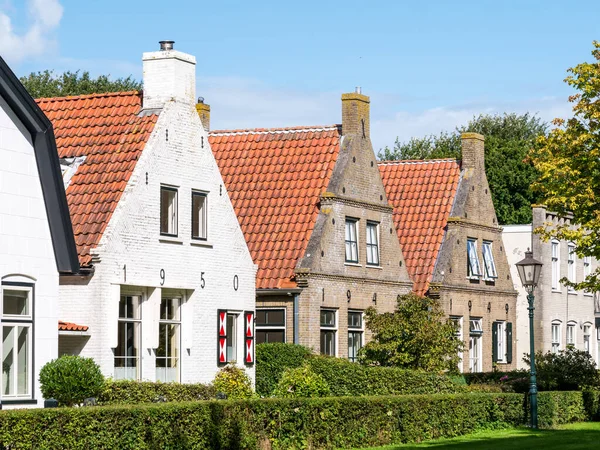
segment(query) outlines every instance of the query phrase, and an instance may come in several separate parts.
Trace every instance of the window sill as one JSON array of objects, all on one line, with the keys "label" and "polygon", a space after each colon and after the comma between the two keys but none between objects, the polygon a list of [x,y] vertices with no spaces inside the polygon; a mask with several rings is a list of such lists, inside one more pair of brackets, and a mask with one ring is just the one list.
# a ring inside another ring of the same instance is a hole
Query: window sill
[{"label": "window sill", "polygon": [[583,295],[589,297],[593,297],[594,294],[592,293],[586,292],[585,291]]},{"label": "window sill", "polygon": [[346,266],[358,267],[362,267],[362,265],[358,263],[346,262],[343,264]]},{"label": "window sill", "polygon": [[577,291],[573,290],[568,290],[567,294],[570,295],[577,295],[578,293]]},{"label": "window sill", "polygon": [[191,246],[202,247],[209,248],[213,248],[213,244],[206,241],[197,240],[193,240],[189,242]]},{"label": "window sill", "polygon": [[159,242],[166,243],[183,245],[183,241],[181,238],[168,236],[160,236],[159,238]]},{"label": "window sill", "polygon": [[562,293],[562,291],[554,289],[552,289],[552,293]]},{"label": "window sill", "polygon": [[377,269],[382,270],[383,268],[382,266],[378,265],[373,265],[367,264],[366,267],[372,269]]},{"label": "window sill", "polygon": [[0,405],[31,405],[36,404],[38,403],[36,399],[27,398],[19,399],[11,398],[13,399],[4,399],[0,400]]}]

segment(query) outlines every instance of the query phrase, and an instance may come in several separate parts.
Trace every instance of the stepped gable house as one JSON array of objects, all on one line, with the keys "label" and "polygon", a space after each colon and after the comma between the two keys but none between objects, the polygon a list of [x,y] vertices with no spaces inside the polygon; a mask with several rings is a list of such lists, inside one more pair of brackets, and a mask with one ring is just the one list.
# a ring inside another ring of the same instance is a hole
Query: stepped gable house
[{"label": "stepped gable house", "polygon": [[[305,345],[323,353],[355,360],[358,350],[369,337],[365,331],[363,312],[372,305],[381,311],[393,311],[398,295],[409,292],[412,287],[395,229],[393,211],[383,186],[370,139],[369,97],[357,92],[342,95],[342,125],[291,128],[211,131],[210,137],[211,146],[229,192],[253,259],[257,266],[256,342],[293,342]],[[197,107],[206,127],[208,123],[207,106],[202,104]]]},{"label": "stepped gable house", "polygon": [[517,293],[514,289],[506,253],[502,240],[502,228],[498,224],[484,167],[484,137],[475,133],[463,133],[462,138],[462,161],[448,160],[400,161],[380,162],[379,167],[389,201],[393,205],[395,225],[406,262],[406,267],[415,284],[415,293],[439,298],[447,315],[459,324],[459,334],[465,345],[460,370],[473,372],[490,371],[496,364],[500,370],[509,370],[515,367],[513,352],[515,345],[513,326],[515,321]]},{"label": "stepped gable house", "polygon": [[196,57],[174,50],[172,41],[162,41],[160,50],[143,54],[143,92],[124,92],[38,100],[38,104],[51,120],[54,127],[81,270],[80,275],[61,277],[59,310],[62,321],[58,353],[77,354],[95,358],[106,376],[122,379],[198,382],[211,381],[219,365],[235,361],[253,375],[254,348],[252,323],[255,300],[255,268],[210,147],[208,136],[195,109]]}]

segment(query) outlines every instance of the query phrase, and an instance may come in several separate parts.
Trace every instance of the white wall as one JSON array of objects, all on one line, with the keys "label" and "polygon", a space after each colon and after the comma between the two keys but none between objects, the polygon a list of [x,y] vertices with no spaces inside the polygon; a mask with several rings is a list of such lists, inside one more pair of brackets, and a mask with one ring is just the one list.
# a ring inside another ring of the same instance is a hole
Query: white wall
[{"label": "white wall", "polygon": [[[111,285],[137,286],[149,297],[155,289],[174,289],[183,291],[189,296],[192,318],[183,317],[182,335],[191,337],[191,349],[183,349],[181,382],[207,382],[212,380],[217,369],[217,309],[254,310],[256,269],[252,261],[232,206],[208,143],[208,137],[192,104],[168,102],[162,112],[114,214],[96,250],[95,273],[87,285],[83,280],[79,284],[61,285],[61,319],[90,326],[90,338],[81,355],[95,357],[107,377],[113,375],[113,352],[110,346],[114,339],[116,316],[111,304]],[[179,186],[179,238],[160,238],[160,183]],[[198,246],[191,238],[191,189],[208,191],[208,242]],[[154,380],[154,344],[158,330],[147,303],[142,312],[142,379]],[[239,362],[243,361],[243,321],[239,319]],[[234,274],[239,277],[239,288],[236,292],[233,287]],[[165,274],[165,282],[161,287],[161,269]],[[201,272],[206,286],[201,287]],[[251,366],[248,371],[253,378],[254,370]]]},{"label": "white wall", "polygon": [[[58,288],[58,274],[36,161],[30,135],[4,101],[0,98],[0,190],[0,278],[4,281],[33,283],[35,287],[34,308],[34,362],[33,366],[34,396],[40,406],[44,405],[38,382],[39,369],[47,362],[57,357],[58,345],[58,317],[57,310]],[[3,409],[12,407],[4,404]]]}]

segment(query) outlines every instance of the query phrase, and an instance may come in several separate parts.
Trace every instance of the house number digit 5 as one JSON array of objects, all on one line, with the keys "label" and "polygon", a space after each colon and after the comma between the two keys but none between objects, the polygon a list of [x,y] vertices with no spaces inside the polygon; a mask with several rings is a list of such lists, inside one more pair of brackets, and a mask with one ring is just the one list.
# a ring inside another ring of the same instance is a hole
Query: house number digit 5
[{"label": "house number digit 5", "polygon": [[204,289],[205,287],[205,281],[204,276],[205,272],[201,272],[201,288]]},{"label": "house number digit 5", "polygon": [[161,269],[160,272],[160,276],[161,280],[160,285],[163,286],[165,281],[165,273],[164,269]]}]

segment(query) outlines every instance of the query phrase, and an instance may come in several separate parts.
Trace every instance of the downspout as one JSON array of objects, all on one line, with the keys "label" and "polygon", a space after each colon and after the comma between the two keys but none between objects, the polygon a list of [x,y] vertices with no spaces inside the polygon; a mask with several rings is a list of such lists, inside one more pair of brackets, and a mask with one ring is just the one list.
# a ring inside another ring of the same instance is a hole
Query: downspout
[{"label": "downspout", "polygon": [[293,336],[293,343],[298,345],[299,341],[299,294],[295,293],[297,294],[294,294],[293,305],[293,323],[294,327]]}]

